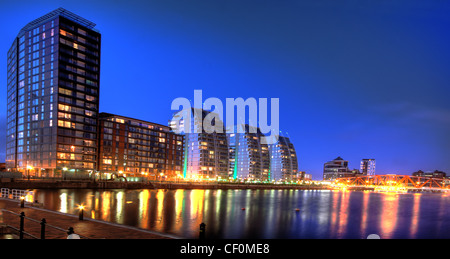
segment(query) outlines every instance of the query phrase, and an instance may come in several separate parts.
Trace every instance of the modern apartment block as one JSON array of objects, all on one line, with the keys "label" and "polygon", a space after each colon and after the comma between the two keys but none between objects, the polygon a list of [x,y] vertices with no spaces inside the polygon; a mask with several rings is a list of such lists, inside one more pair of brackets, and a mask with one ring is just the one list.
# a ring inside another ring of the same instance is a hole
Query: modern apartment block
[{"label": "modern apartment block", "polygon": [[59,8],[29,23],[20,30],[7,54],[7,116],[6,167],[12,171],[18,171],[37,176],[59,176],[63,168],[80,172],[91,172],[97,168],[97,128],[96,119],[99,107],[100,55],[101,34],[94,29],[95,24],[62,8]]},{"label": "modern apartment block", "polygon": [[[201,123],[208,114],[213,115],[211,112],[195,108],[192,108],[190,122],[190,130],[184,129],[187,124],[182,117],[182,113],[178,112],[173,118],[180,121],[179,125],[171,124],[175,121],[172,119],[170,127],[174,129],[181,127],[177,130],[184,132],[185,140],[183,170],[183,177],[187,179],[196,180],[220,179],[227,179],[228,177],[229,165],[228,146],[226,133],[224,128],[221,132],[208,133],[204,131]],[[223,122],[219,121],[215,121],[216,125],[223,127]]]},{"label": "modern apartment block", "polygon": [[99,118],[99,171],[102,173],[117,173],[128,178],[133,177],[143,177],[152,180],[176,180],[182,177],[183,145],[183,136],[173,133],[169,127],[158,124],[108,113],[100,113]]},{"label": "modern apartment block", "polygon": [[375,164],[375,159],[362,159],[360,167],[360,170],[361,174],[366,175],[375,175],[375,168],[376,162]]},{"label": "modern apartment block", "polygon": [[269,179],[272,181],[289,181],[296,180],[298,172],[298,161],[295,149],[289,138],[280,135],[277,143],[269,145],[270,163],[270,170]]},{"label": "modern apartment block", "polygon": [[347,177],[351,177],[359,175],[361,175],[361,172],[357,169],[350,170],[348,167],[348,161],[343,159],[340,157],[337,158],[324,164],[323,179],[324,180],[332,181],[338,178]]},{"label": "modern apartment block", "polygon": [[[250,180],[269,181],[270,162],[269,148],[267,144],[261,144],[261,138],[263,135],[258,128],[247,125],[238,125],[241,129],[241,131],[236,130],[232,133],[227,134],[229,147],[230,166],[229,175],[234,179],[243,179]],[[244,133],[237,133],[242,132]]]},{"label": "modern apartment block", "polygon": [[345,176],[348,172],[349,171],[348,166],[348,161],[341,158],[342,157],[337,157],[337,158],[324,164],[323,179],[324,180],[334,180],[340,177],[341,177]]}]

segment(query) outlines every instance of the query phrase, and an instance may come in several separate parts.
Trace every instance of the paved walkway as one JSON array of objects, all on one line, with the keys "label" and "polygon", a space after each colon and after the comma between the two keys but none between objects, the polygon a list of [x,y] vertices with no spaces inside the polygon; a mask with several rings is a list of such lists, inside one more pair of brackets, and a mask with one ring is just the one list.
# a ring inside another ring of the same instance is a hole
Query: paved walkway
[{"label": "paved walkway", "polygon": [[[19,213],[25,212],[24,230],[34,236],[40,238],[41,227],[40,222],[44,217],[47,223],[46,228],[46,239],[67,239],[67,231],[69,227],[73,227],[75,233],[80,235],[82,238],[97,239],[171,239],[177,237],[166,234],[151,231],[128,226],[88,218],[84,214],[84,220],[80,221],[78,216],[25,205],[25,209],[20,207],[20,202],[13,200],[4,199],[0,198],[0,222],[14,227],[18,229],[20,222]],[[25,234],[23,238],[32,238]],[[58,229],[53,228],[50,225],[57,227]],[[28,218],[35,219],[34,220],[26,219]]]}]

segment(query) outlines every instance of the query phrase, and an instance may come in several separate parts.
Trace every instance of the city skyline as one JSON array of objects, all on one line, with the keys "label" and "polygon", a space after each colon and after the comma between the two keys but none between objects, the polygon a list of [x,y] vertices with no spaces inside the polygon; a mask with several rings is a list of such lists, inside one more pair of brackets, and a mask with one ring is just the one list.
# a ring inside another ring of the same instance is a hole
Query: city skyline
[{"label": "city skyline", "polygon": [[[377,159],[377,173],[409,173],[419,170],[429,171],[434,170],[450,171],[446,157],[449,153],[449,104],[446,98],[449,94],[447,69],[449,52],[445,47],[449,41],[443,30],[450,21],[444,15],[449,6],[434,3],[401,2],[394,4],[336,5],[326,1],[321,5],[306,1],[254,5],[247,3],[217,1],[213,3],[197,2],[191,5],[182,2],[160,3],[132,2],[136,5],[118,3],[102,8],[85,9],[77,3],[29,3],[26,9],[12,3],[2,3],[2,24],[8,21],[1,46],[3,58],[18,30],[31,21],[61,6],[66,9],[96,22],[102,34],[102,94],[99,112],[110,112],[165,125],[171,114],[170,102],[177,97],[191,97],[193,89],[202,89],[205,97],[232,98],[243,97],[280,98],[280,130],[286,132],[296,148],[300,170],[312,174],[315,179],[321,179],[323,163],[337,156],[346,157],[355,168],[362,157],[369,157]],[[0,162],[5,159],[5,142],[1,141]],[[1,110],[6,111],[5,90],[0,100]],[[0,138],[6,139],[5,126],[2,122]],[[0,74],[0,78],[6,86],[6,68]],[[310,15],[297,17],[290,8],[303,14],[309,11]],[[6,114],[2,111],[1,121],[6,123]],[[115,17],[128,17],[119,23]],[[94,6],[102,6],[102,2],[94,2]],[[300,25],[298,34],[294,25]],[[247,26],[240,26],[244,20]],[[145,12],[153,14],[146,17]],[[121,91],[125,86],[128,91]]]}]

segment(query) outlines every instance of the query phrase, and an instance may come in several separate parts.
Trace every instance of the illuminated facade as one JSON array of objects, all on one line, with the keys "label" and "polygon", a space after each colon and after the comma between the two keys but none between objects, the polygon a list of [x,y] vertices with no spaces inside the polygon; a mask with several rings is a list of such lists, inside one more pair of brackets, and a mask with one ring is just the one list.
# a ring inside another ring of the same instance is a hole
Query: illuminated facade
[{"label": "illuminated facade", "polygon": [[350,171],[348,167],[348,161],[341,158],[342,157],[337,157],[337,158],[324,164],[323,179],[324,180],[334,180],[338,178],[345,177],[349,177],[353,176],[357,172],[353,171]]},{"label": "illuminated facade", "polygon": [[[203,180],[224,179],[228,178],[229,162],[227,137],[223,125],[223,121],[215,121],[215,126],[222,127],[222,132],[216,132],[208,133],[203,130],[202,123],[204,118],[209,115],[214,115],[217,119],[219,115],[207,111],[195,108],[192,108],[190,130],[184,130],[185,124],[181,111],[174,116],[175,119],[179,118],[180,122],[179,125],[172,124],[173,120],[169,123],[171,123],[170,127],[173,129],[180,126],[180,131],[184,132],[185,139],[183,169],[183,177],[187,179],[196,180]],[[197,113],[199,115],[199,119],[195,119]]]},{"label": "illuminated facade", "polygon": [[169,127],[154,123],[112,114],[104,113],[100,113],[99,118],[99,171],[103,173],[116,173],[129,177],[143,177],[153,180],[175,180],[182,176],[183,148],[183,136],[173,133]]},{"label": "illuminated facade", "polygon": [[247,125],[240,125],[241,131],[245,133],[238,133],[237,129],[233,133],[227,134],[229,147],[230,166],[229,175],[234,179],[239,179],[263,181],[268,181],[269,179],[270,163],[269,148],[267,144],[262,144],[260,140],[263,135],[258,128]]},{"label": "illuminated facade", "polygon": [[6,166],[9,170],[25,172],[32,176],[61,176],[62,169],[90,173],[97,168],[97,149],[96,120],[99,102],[100,47],[101,35],[94,29],[95,24],[66,10],[60,8],[28,23],[20,30],[7,54],[7,121]]},{"label": "illuminated facade", "polygon": [[375,159],[362,159],[360,167],[360,170],[361,174],[366,175],[375,175]]},{"label": "illuminated facade", "polygon": [[277,143],[269,145],[270,163],[270,168],[269,179],[272,181],[289,181],[296,180],[298,172],[298,161],[295,149],[289,138],[280,135]]}]

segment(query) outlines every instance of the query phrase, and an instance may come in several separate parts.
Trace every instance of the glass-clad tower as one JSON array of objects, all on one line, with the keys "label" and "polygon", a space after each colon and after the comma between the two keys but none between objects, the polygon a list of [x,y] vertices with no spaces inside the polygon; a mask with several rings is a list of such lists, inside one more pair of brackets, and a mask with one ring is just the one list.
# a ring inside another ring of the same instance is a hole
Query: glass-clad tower
[{"label": "glass-clad tower", "polygon": [[100,59],[100,33],[94,29],[95,24],[62,8],[57,9],[32,21],[20,30],[8,52],[7,59],[7,133],[6,167],[11,171],[19,171],[32,176],[59,176],[63,171],[90,172],[96,169],[97,151],[96,130],[99,101]]},{"label": "glass-clad tower", "polygon": [[228,178],[229,161],[228,152],[228,145],[226,133],[222,121],[214,121],[214,127],[222,127],[222,132],[207,133],[200,122],[202,121],[208,116],[214,115],[214,117],[219,118],[218,114],[208,111],[196,108],[192,108],[190,123],[190,130],[185,130],[184,127],[188,125],[182,117],[182,112],[179,112],[174,115],[174,118],[179,118],[180,122],[177,126],[173,120],[169,122],[172,129],[180,127],[179,131],[182,131],[185,137],[183,164],[183,177],[186,178],[196,180],[203,180],[224,179]]},{"label": "glass-clad tower", "polygon": [[295,149],[289,138],[283,136],[279,136],[278,142],[274,144],[269,144],[270,158],[270,180],[275,181],[290,181],[295,180],[298,172],[298,161]]},{"label": "glass-clad tower", "polygon": [[[265,181],[269,180],[270,166],[269,146],[266,144],[261,143],[261,137],[264,136],[258,128],[250,126],[246,124],[247,125],[239,125],[235,127],[234,133],[227,134],[229,147],[229,159],[230,161],[229,174],[231,178],[236,179],[258,181]],[[236,130],[238,126],[241,130]]]},{"label": "glass-clad tower", "polygon": [[360,166],[360,170],[361,174],[366,175],[375,175],[375,159],[362,159]]}]

